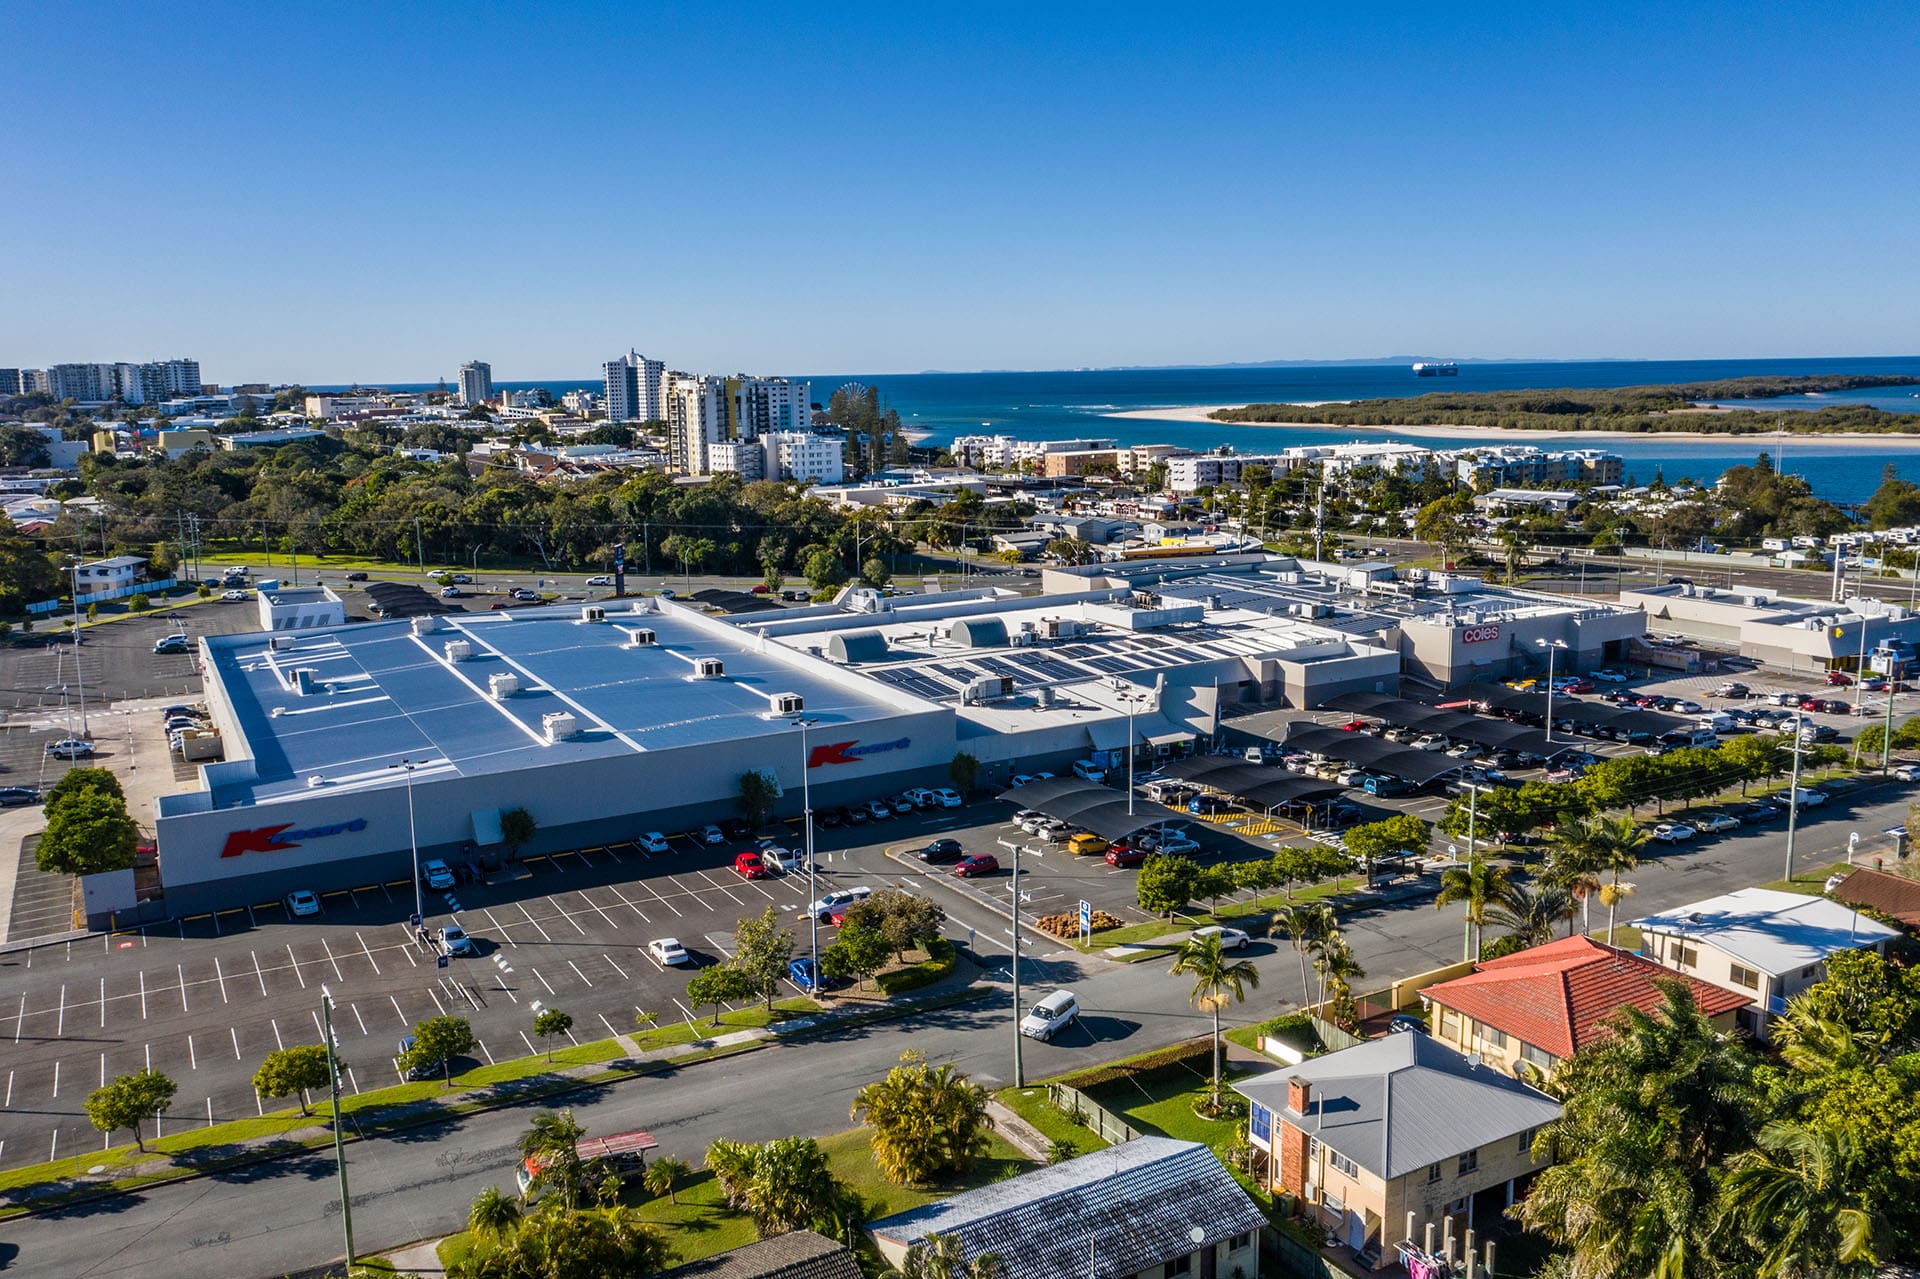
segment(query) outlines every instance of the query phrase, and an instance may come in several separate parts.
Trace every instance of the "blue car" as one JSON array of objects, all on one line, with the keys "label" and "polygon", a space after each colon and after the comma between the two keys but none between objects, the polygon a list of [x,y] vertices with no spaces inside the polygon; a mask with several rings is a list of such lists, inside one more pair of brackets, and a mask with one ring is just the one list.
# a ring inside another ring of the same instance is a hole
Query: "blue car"
[{"label": "blue car", "polygon": [[841,982],[831,977],[816,977],[814,961],[811,956],[801,956],[791,960],[788,966],[788,974],[791,981],[800,988],[811,993],[816,993],[837,988]]},{"label": "blue car", "polygon": [[1187,804],[1188,811],[1195,814],[1205,814],[1229,811],[1233,805],[1225,798],[1217,795],[1204,794],[1193,797]]}]

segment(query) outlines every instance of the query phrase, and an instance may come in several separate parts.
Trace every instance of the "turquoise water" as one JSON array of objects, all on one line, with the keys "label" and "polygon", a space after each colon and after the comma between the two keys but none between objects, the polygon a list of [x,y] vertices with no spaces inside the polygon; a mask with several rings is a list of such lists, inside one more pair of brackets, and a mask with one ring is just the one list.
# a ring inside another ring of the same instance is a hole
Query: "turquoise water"
[{"label": "turquoise water", "polygon": [[[1125,444],[1169,443],[1202,450],[1228,443],[1240,451],[1271,450],[1295,444],[1355,438],[1441,441],[1416,431],[1267,427],[1113,418],[1104,415],[1118,410],[1264,402],[1370,399],[1416,395],[1436,391],[1475,391],[1684,383],[1748,376],[1827,374],[1920,375],[1920,357],[1838,359],[1562,362],[1462,364],[1457,378],[1416,378],[1407,364],[1241,368],[952,373],[810,375],[814,400],[824,403],[835,387],[853,380],[875,385],[911,428],[934,444],[975,432],[1002,433],[1025,439],[1103,437]],[[1776,453],[1790,472],[1805,476],[1822,497],[1856,503],[1870,496],[1885,462],[1892,461],[1904,477],[1920,482],[1920,448],[1863,449],[1771,436],[1695,442],[1644,440],[1622,435],[1600,445],[1627,458],[1629,474],[1645,483],[1659,470],[1669,482],[1685,477],[1711,481],[1729,466],[1749,462],[1761,451]],[[1842,404],[1870,404],[1894,411],[1920,413],[1919,387],[1888,389],[1756,402],[1742,408],[1804,408]],[[590,379],[500,384],[511,389],[541,384],[557,392],[598,383]]]}]

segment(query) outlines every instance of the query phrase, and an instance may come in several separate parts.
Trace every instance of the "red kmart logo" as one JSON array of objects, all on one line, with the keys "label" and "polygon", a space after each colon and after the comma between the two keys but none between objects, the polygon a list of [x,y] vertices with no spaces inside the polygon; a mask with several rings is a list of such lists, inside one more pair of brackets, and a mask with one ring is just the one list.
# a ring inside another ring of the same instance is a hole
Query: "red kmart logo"
[{"label": "red kmart logo", "polygon": [[230,832],[221,854],[221,858],[230,858],[253,852],[272,852],[289,850],[298,847],[305,841],[342,833],[362,831],[367,827],[367,819],[361,818],[346,822],[303,829],[294,829],[291,823],[251,830]]},{"label": "red kmart logo", "polygon": [[855,741],[826,744],[813,747],[809,755],[806,766],[810,769],[823,766],[856,763],[865,756],[907,748],[911,743],[910,737],[881,742],[862,744]]}]

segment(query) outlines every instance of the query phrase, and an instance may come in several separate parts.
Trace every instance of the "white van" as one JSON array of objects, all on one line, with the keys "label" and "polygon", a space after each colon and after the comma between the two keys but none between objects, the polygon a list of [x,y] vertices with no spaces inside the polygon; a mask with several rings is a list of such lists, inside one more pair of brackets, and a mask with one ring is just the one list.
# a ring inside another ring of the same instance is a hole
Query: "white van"
[{"label": "white van", "polygon": [[1072,772],[1077,776],[1096,784],[1103,782],[1106,776],[1106,769],[1090,760],[1077,760],[1072,763]]},{"label": "white van", "polygon": [[1696,727],[1717,734],[1732,732],[1736,727],[1736,722],[1729,714],[1717,712],[1697,716],[1695,722]]},{"label": "white van", "polygon": [[1079,1010],[1076,996],[1068,990],[1057,990],[1032,1006],[1020,1023],[1020,1034],[1049,1042],[1058,1031],[1071,1025],[1077,1018]]}]

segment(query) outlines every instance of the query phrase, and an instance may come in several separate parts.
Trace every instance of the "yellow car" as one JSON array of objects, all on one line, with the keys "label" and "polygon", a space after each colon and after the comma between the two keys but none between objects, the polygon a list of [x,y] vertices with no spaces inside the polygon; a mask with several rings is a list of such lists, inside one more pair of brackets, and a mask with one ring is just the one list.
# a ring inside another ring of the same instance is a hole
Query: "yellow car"
[{"label": "yellow car", "polygon": [[1529,679],[1507,681],[1507,686],[1519,691],[1530,691],[1538,687],[1541,681],[1536,678],[1527,678]]},{"label": "yellow car", "polygon": [[1083,832],[1072,837],[1068,842],[1068,849],[1075,855],[1100,855],[1105,853],[1110,846],[1109,841],[1095,834]]}]

